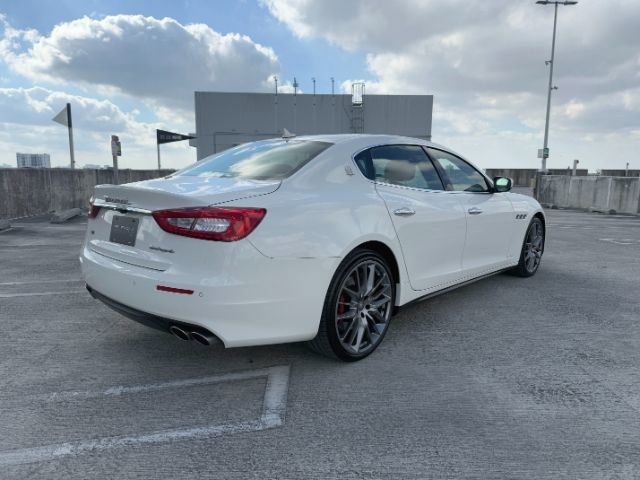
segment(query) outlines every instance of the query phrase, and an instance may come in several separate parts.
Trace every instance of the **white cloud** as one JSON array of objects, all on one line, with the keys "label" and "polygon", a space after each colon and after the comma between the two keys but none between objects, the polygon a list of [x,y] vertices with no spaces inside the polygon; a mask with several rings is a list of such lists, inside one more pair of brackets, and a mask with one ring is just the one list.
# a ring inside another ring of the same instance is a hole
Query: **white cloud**
[{"label": "white cloud", "polygon": [[[81,165],[86,163],[103,164],[111,163],[109,144],[111,134],[118,134],[123,144],[123,168],[155,168],[155,130],[159,124],[140,122],[134,113],[126,113],[109,100],[91,98],[38,87],[26,88],[0,88],[0,163],[15,164],[15,152],[20,151],[52,153],[52,165],[60,166],[69,164],[67,133],[64,126],[52,122],[52,118],[69,102],[72,106],[77,161]],[[195,153],[183,145],[162,147],[167,151],[166,165],[183,166],[194,161]]]},{"label": "white cloud", "polygon": [[[444,138],[468,145],[470,156],[488,164],[506,153],[504,147],[491,155],[486,147],[503,140],[526,142],[531,161],[535,162],[535,152],[542,142],[548,72],[543,64],[549,55],[554,8],[538,6],[532,1],[497,0],[478,2],[463,0],[408,0],[391,2],[383,0],[322,0],[261,0],[273,15],[301,38],[322,38],[347,50],[366,52],[370,78],[366,83],[366,93],[407,94],[434,94],[434,139],[440,141]],[[640,2],[633,0],[585,1],[575,6],[559,6],[558,34],[554,83],[560,88],[553,93],[552,126],[552,152],[569,151],[572,143],[577,151],[583,151],[576,139],[591,137],[625,143],[614,147],[632,151],[640,119],[638,88],[640,84]],[[612,149],[611,145],[599,144],[585,152],[591,159],[581,163],[595,167],[600,160],[599,149]],[[350,91],[351,79],[342,84],[343,91]],[[564,148],[554,148],[564,142]]]},{"label": "white cloud", "polygon": [[[193,96],[195,90],[266,91],[272,89],[272,76],[280,73],[280,64],[273,50],[257,43],[247,36],[236,33],[220,34],[204,24],[184,25],[171,18],[159,19],[141,15],[117,15],[100,18],[85,17],[56,25],[49,33],[15,29],[0,13],[0,60],[13,72],[35,83],[32,88],[0,88],[0,163],[15,164],[14,152],[39,150],[52,153],[52,163],[58,165],[69,164],[65,130],[50,120],[68,101],[72,106],[78,163],[107,164],[111,162],[108,146],[110,134],[118,134],[124,146],[121,164],[126,168],[152,168],[155,164],[155,128],[171,129],[187,133],[194,130]],[[175,167],[185,166],[195,160],[195,149],[188,147],[187,142],[162,145],[163,165]],[[147,108],[146,121],[140,120],[141,101]],[[118,105],[123,102],[134,105],[130,112],[123,111]],[[286,83],[279,90],[288,91],[293,89]],[[65,93],[64,90],[81,91],[81,95]]]},{"label": "white cloud", "polygon": [[235,33],[221,34],[203,24],[184,25],[171,18],[158,19],[141,15],[114,15],[98,19],[86,17],[56,25],[49,34],[43,35],[33,30],[20,31],[13,28],[0,18],[4,26],[4,33],[0,42],[0,54],[10,69],[34,81],[78,85],[95,90],[96,86],[104,93],[121,93],[159,105],[192,110],[194,90],[211,90],[260,91],[269,88],[271,76],[279,72],[279,62],[273,50],[254,42],[249,37]]}]

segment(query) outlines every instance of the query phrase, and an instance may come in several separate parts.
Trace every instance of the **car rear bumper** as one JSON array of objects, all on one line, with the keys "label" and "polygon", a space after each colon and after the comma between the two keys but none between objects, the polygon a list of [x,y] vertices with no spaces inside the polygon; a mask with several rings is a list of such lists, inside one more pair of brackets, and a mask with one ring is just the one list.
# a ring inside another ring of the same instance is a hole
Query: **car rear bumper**
[{"label": "car rear bumper", "polygon": [[[126,263],[98,253],[85,244],[80,257],[82,273],[92,295],[123,315],[150,327],[166,331],[172,324],[204,329],[220,339],[226,347],[232,347],[282,343],[309,340],[316,335],[326,293],[337,259],[271,259],[261,254],[247,242],[243,245],[238,242],[238,252],[225,258],[225,272],[213,272],[203,279],[201,273],[190,274],[173,267],[165,272]],[[158,285],[192,291],[192,294],[175,293],[157,290]]]},{"label": "car rear bumper", "polygon": [[174,320],[169,319],[138,310],[127,306],[101,294],[87,284],[86,287],[90,294],[96,299],[100,301],[113,310],[128,318],[151,328],[170,333],[169,328],[173,325],[177,326],[188,332],[196,331],[202,334],[215,337],[210,331],[202,327]]}]

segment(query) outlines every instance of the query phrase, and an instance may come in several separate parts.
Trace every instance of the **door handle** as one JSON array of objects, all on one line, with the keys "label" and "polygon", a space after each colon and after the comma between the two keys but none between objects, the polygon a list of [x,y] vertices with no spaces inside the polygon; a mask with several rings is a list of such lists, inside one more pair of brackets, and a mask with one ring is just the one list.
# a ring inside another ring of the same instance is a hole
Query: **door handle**
[{"label": "door handle", "polygon": [[473,207],[468,210],[469,215],[470,214],[473,215],[477,215],[482,213],[483,211],[480,209],[476,207]]},{"label": "door handle", "polygon": [[403,207],[401,208],[395,209],[393,213],[398,216],[410,216],[415,214],[416,213],[414,209],[407,207]]}]

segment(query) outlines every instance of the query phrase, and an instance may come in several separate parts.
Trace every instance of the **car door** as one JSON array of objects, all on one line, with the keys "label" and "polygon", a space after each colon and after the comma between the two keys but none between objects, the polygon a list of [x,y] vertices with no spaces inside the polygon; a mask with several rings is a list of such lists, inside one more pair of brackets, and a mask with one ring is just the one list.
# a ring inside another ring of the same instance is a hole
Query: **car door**
[{"label": "car door", "polygon": [[466,226],[465,214],[458,199],[444,191],[443,184],[437,171],[421,147],[412,145],[385,145],[366,150],[355,157],[356,162],[365,175],[375,182],[376,190],[385,202],[400,242],[411,286],[415,290],[435,289],[460,278]]},{"label": "car door", "polygon": [[510,241],[515,227],[515,216],[513,206],[505,194],[494,192],[486,178],[473,166],[459,157],[439,149],[427,148],[428,153],[443,179],[448,193],[461,201],[467,218],[466,237],[462,265],[465,276],[471,276],[506,266],[508,259]]}]

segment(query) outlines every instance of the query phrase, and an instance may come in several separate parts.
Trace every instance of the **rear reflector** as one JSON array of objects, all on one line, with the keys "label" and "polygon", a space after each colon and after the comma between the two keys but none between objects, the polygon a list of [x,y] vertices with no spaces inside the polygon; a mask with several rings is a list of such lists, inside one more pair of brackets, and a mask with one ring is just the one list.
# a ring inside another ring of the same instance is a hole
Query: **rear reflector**
[{"label": "rear reflector", "polygon": [[174,287],[165,286],[161,285],[157,285],[156,289],[159,291],[181,294],[191,295],[195,292],[193,290],[176,288]]},{"label": "rear reflector", "polygon": [[238,207],[198,207],[192,208],[165,210],[153,212],[154,219],[163,230],[173,234],[189,237],[217,241],[232,242],[246,237],[259,225],[266,213],[266,209],[260,208]]}]

